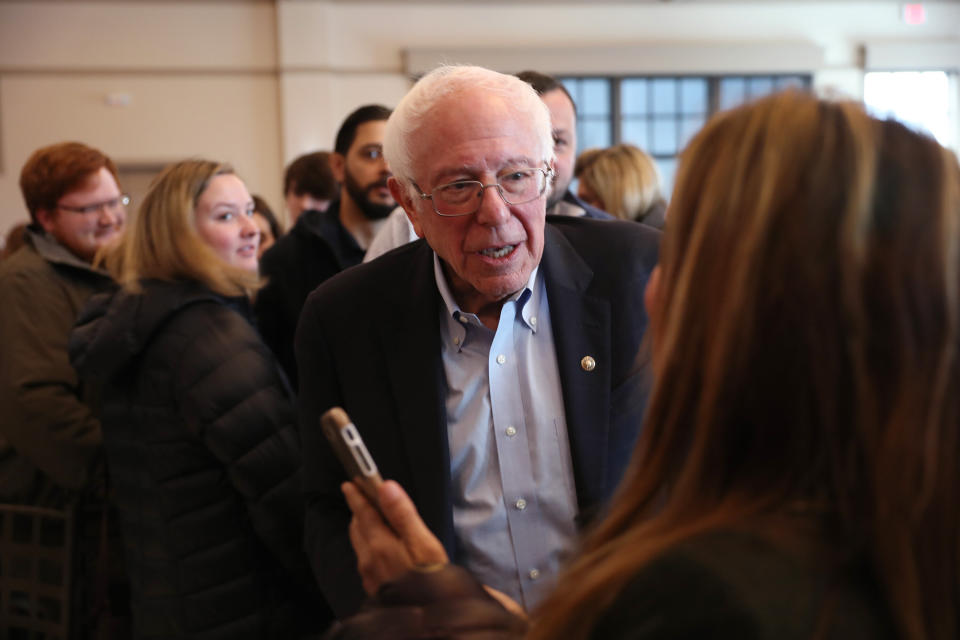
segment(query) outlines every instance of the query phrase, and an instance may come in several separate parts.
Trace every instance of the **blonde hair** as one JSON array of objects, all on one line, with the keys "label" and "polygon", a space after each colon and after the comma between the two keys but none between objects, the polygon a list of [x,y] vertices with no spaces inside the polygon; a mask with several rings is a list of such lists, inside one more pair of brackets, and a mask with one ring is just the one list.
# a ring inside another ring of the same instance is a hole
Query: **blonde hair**
[{"label": "blonde hair", "polygon": [[235,174],[229,165],[203,160],[191,159],[168,166],[152,183],[133,221],[119,244],[102,257],[103,263],[117,281],[129,290],[138,291],[142,279],[177,280],[191,280],[199,282],[215,292],[228,297],[250,295],[258,286],[258,275],[226,263],[207,244],[196,231],[195,217],[197,202],[214,176]]},{"label": "blonde hair", "polygon": [[578,157],[576,175],[602,202],[602,209],[621,219],[641,221],[655,208],[666,206],[662,195],[659,172],[652,158],[639,148],[629,144],[619,144],[608,148],[586,150]]},{"label": "blonde hair", "polygon": [[[960,169],[954,156],[935,142],[896,123],[869,118],[858,103],[825,101],[789,91],[722,114],[708,123],[683,154],[661,252],[659,296],[651,317],[655,380],[640,441],[608,516],[585,540],[584,550],[534,617],[531,638],[584,638],[624,585],[657,555],[687,538],[712,530],[758,526],[799,505],[820,505],[814,512],[836,531],[841,554],[862,562],[874,575],[903,639],[954,639],[960,631],[960,475],[960,353]],[[773,528],[773,539],[787,538],[789,530]]]}]

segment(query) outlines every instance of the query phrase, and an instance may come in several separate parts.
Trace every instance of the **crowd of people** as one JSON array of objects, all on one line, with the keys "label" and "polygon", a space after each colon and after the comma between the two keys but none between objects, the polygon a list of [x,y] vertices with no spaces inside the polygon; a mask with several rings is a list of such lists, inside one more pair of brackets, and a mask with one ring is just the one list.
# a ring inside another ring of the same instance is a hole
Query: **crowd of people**
[{"label": "crowd of people", "polygon": [[[858,104],[787,91],[717,114],[683,150],[669,207],[651,156],[627,143],[577,154],[576,105],[562,83],[537,71],[508,75],[473,66],[442,66],[422,77],[396,106],[362,105],[341,123],[331,151],[301,155],[286,168],[284,205],[291,229],[224,162],[194,159],[171,164],[153,181],[142,202],[130,204],[112,159],[84,143],[65,142],[38,149],[23,166],[20,183],[30,221],[9,243],[0,265],[0,408],[0,502],[75,512],[91,522],[76,526],[72,638],[223,638],[533,638],[886,638],[940,640],[960,635],[960,516],[956,515],[960,361],[960,167],[954,154],[897,122],[874,119]],[[347,478],[321,428],[321,414],[338,405],[347,412],[386,481],[372,500]],[[18,616],[43,617],[43,603],[20,599]]]}]

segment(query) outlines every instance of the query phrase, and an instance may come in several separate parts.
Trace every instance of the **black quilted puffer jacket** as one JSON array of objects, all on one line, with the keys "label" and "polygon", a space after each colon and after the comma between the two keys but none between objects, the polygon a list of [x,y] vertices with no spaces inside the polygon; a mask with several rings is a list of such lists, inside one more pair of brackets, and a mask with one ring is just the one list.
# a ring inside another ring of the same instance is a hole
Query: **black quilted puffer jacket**
[{"label": "black quilted puffer jacket", "polygon": [[79,319],[70,340],[70,357],[82,377],[103,381],[102,427],[109,472],[119,511],[132,592],[136,638],[242,639],[297,638],[323,630],[331,616],[314,584],[302,546],[303,506],[300,488],[300,449],[296,430],[293,398],[275,360],[249,321],[245,301],[225,299],[194,283],[147,281],[141,294],[122,292],[93,296]]}]

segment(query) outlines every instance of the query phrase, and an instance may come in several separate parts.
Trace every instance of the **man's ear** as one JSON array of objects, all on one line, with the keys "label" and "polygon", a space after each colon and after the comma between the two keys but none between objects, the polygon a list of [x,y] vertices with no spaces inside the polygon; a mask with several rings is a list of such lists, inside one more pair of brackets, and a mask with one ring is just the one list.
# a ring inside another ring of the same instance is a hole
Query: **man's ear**
[{"label": "man's ear", "polygon": [[38,209],[36,212],[36,219],[42,228],[49,233],[53,233],[55,226],[57,212],[46,209]]},{"label": "man's ear", "polygon": [[345,180],[345,156],[337,152],[332,152],[328,158],[328,164],[337,182],[343,185]]},{"label": "man's ear", "polygon": [[423,238],[423,233],[419,221],[419,214],[415,208],[413,200],[408,189],[396,178],[392,176],[387,179],[387,184],[391,194],[394,199],[404,210],[417,236]]}]

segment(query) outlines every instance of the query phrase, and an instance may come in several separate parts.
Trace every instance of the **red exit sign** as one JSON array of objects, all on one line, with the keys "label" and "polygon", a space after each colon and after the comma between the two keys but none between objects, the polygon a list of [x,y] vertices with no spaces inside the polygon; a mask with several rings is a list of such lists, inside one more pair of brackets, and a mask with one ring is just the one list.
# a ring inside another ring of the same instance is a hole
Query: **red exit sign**
[{"label": "red exit sign", "polygon": [[911,25],[920,25],[926,23],[926,16],[923,3],[908,3],[903,5],[903,19],[906,24]]}]

